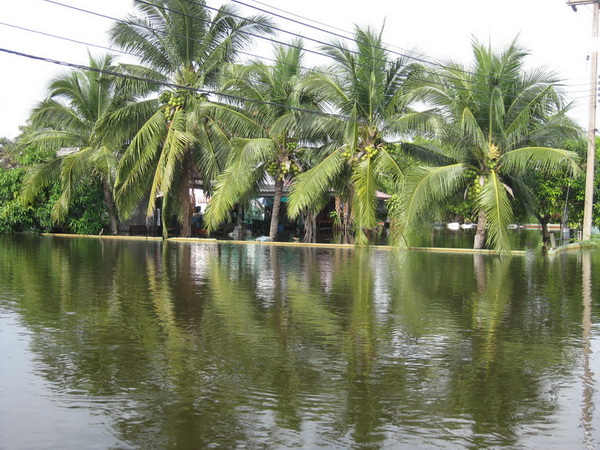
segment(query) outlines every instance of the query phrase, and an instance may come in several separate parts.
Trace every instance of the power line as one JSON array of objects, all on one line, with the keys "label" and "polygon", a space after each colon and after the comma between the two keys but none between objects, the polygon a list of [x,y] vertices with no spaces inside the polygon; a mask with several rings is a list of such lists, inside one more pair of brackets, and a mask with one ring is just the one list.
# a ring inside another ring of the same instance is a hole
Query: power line
[{"label": "power line", "polygon": [[[262,35],[241,30],[240,32],[249,36],[276,44],[298,49],[308,53],[330,58],[330,56],[321,52],[298,46]],[[126,24],[131,24],[130,22],[63,3],[53,0],[42,0],[48,3],[109,19]],[[206,23],[212,23],[212,21],[170,8],[161,6],[145,0],[135,0],[136,3],[144,4],[148,6],[160,8],[173,13]],[[385,48],[373,46],[373,48],[384,50],[391,53],[429,65],[438,65],[439,67],[449,69],[449,67],[420,58],[418,58],[408,55],[392,52]],[[306,37],[274,26],[272,29],[283,32],[292,36],[305,40],[311,41],[322,45],[331,47],[332,45],[323,41]],[[432,72],[423,67],[423,72],[437,75],[444,79],[459,81],[461,80],[451,76]],[[184,0],[188,3],[204,7],[208,10],[219,11],[219,9],[191,0]],[[242,16],[236,14],[228,13],[229,16],[258,23]],[[141,24],[132,24],[155,32],[161,32],[161,30],[156,30]],[[462,73],[476,75],[473,72],[460,68],[453,68]],[[357,63],[356,65],[368,68],[374,70],[378,69],[362,63]],[[345,49],[350,53],[356,55],[360,55],[360,53],[351,49]],[[191,38],[184,36],[175,34],[174,36],[189,40]],[[384,62],[389,62],[378,58],[370,58],[375,61]],[[327,33],[344,38],[344,36],[322,30]],[[488,84],[481,84],[486,87],[492,87]],[[349,40],[359,43],[354,38]],[[230,0],[240,4],[237,0]]]},{"label": "power line", "polygon": [[[353,33],[333,27],[330,27],[349,35],[350,37],[334,32],[329,31],[319,27],[311,25],[301,21],[287,17],[283,15],[274,13],[270,11],[250,5],[239,0],[228,0],[234,3],[251,8],[256,10],[291,22],[321,32],[349,41],[356,43],[361,43],[350,35]],[[391,54],[411,59],[429,65],[438,67],[444,69],[450,69],[447,65],[436,61],[420,58],[410,54],[406,54],[407,50],[384,42],[385,47],[371,46],[377,50],[383,50]],[[265,4],[256,0],[250,0],[277,10],[284,13],[298,17],[304,20],[313,20],[298,16],[288,11]],[[458,71],[469,75],[477,75],[469,70],[460,68]],[[301,37],[300,35],[285,30],[277,29],[286,33]],[[316,40],[313,41],[329,46],[332,44]],[[401,49],[402,53],[390,49],[389,47]],[[185,0],[188,2],[195,3],[193,0]],[[329,26],[319,22],[315,22],[325,26]],[[587,83],[582,85],[587,87]],[[306,38],[308,41],[313,39]],[[455,70],[458,68],[452,68]]]},{"label": "power line", "polygon": [[340,114],[326,113],[325,111],[294,107],[278,103],[261,100],[252,99],[243,97],[201,88],[195,88],[166,81],[155,80],[150,78],[117,72],[116,71],[103,69],[81,64],[72,63],[29,54],[3,48],[0,48],[0,52],[66,67],[74,68],[79,70],[90,71],[106,75],[154,84],[174,89],[190,91],[191,92],[212,95],[239,101],[282,107],[290,110],[346,120],[350,118]]},{"label": "power line", "polygon": [[[330,113],[320,110],[294,107],[279,103],[262,100],[252,99],[230,94],[204,89],[194,88],[165,81],[156,80],[145,77],[122,73],[81,64],[77,64],[34,55],[3,48],[0,48],[0,52],[67,67],[85,71],[89,71],[106,75],[154,84],[174,89],[185,90],[196,93],[211,95],[237,101],[268,105],[284,108],[289,110],[343,120],[350,120],[350,117],[339,114]],[[460,142],[463,140],[451,140],[447,142]],[[525,135],[520,139],[526,139],[529,137]]]},{"label": "power line", "polygon": [[[16,29],[57,39],[78,44],[120,53],[121,54],[134,57],[138,55],[120,50],[87,42],[56,35],[11,24],[0,22],[0,26],[10,27]],[[278,62],[275,59],[266,57],[260,57],[257,55],[247,52],[239,51],[238,53],[257,58],[273,62]],[[309,69],[299,65],[288,64],[289,66],[293,66],[296,68],[302,69],[324,74],[327,73],[313,68]],[[570,97],[573,99],[580,99],[589,98],[586,96],[579,97]]]},{"label": "power line", "polygon": [[[242,30],[239,32],[258,39],[266,40],[276,44],[298,49],[303,51],[321,56],[330,57],[330,56],[318,51],[307,49],[303,47],[291,44],[262,35]],[[160,6],[145,0],[136,0],[136,3],[144,4],[148,6],[160,8],[182,16],[201,21],[205,23],[211,23],[211,20],[202,18],[180,11],[165,7]],[[274,30],[281,31],[301,39],[308,40],[327,46],[331,45],[319,40],[307,38],[280,28],[273,27]],[[423,72],[434,74],[440,78],[455,81],[463,81],[455,77],[445,74],[441,74],[430,71],[422,67]],[[186,2],[194,5],[203,7],[210,10],[219,11],[219,9],[205,5],[204,3],[199,3],[192,0],[186,0]],[[68,5],[52,0],[43,0],[47,2],[85,12],[86,10]],[[114,19],[120,22],[149,29],[154,32],[160,31],[138,24],[134,24],[118,19]],[[228,13],[229,16],[257,23],[257,22],[236,14]],[[462,73],[475,75],[474,73],[458,67],[453,69]],[[355,64],[373,70],[379,70],[367,64],[357,63]],[[427,64],[430,64],[427,60],[413,58],[407,55],[403,55],[396,53],[401,56],[418,60]],[[421,81],[437,84],[434,80],[413,79]],[[356,55],[360,55],[360,53],[351,49],[347,49],[348,52]],[[386,63],[389,61],[376,58],[371,58],[375,61]],[[487,87],[493,87],[488,84],[478,83],[479,85]],[[387,49],[374,46],[372,47],[382,49],[389,52]],[[187,39],[191,39],[185,36],[178,36]],[[236,0],[231,0],[237,3],[242,3]],[[440,67],[448,69],[445,65]],[[355,42],[359,41],[351,39]],[[338,34],[336,35],[344,37]]]},{"label": "power line", "polygon": [[24,31],[49,37],[56,39],[63,40],[69,42],[87,46],[97,48],[130,56],[136,56],[132,54],[121,50],[108,47],[87,42],[56,35],[16,25],[3,22],[0,22],[0,26],[4,26]]},{"label": "power line", "polygon": [[[43,0],[49,3],[79,11],[83,13],[90,14],[104,18],[131,25],[129,21],[119,19],[106,15],[65,4],[52,0]],[[178,11],[169,9],[174,13],[184,15],[196,20],[200,20],[210,24],[211,21]],[[53,35],[50,36],[60,39],[63,39],[82,44],[103,48],[109,50],[114,50],[109,48],[86,43],[81,41],[77,41]],[[161,32],[167,35],[169,34],[163,30],[156,30],[150,27],[144,26],[140,24],[133,24],[133,25],[145,28],[154,32]],[[281,41],[266,38],[278,44],[290,47],[299,48],[298,46],[294,46]],[[158,5],[142,0],[138,0],[136,2],[157,7]],[[265,37],[254,33],[245,33],[247,34],[260,39],[265,39]],[[177,37],[188,39],[192,39],[188,37],[175,34],[171,34]],[[241,53],[259,58],[262,58],[250,53],[242,52]],[[133,54],[117,50],[121,53],[133,56],[138,56]],[[455,81],[457,79],[447,76],[444,78]],[[367,65],[366,67],[372,70],[377,70],[376,68]],[[201,6],[203,6],[190,0],[185,0],[191,3]],[[321,56],[327,56],[322,53],[313,51],[315,53]],[[302,51],[311,51],[302,47]],[[236,0],[233,0],[237,3],[244,4]],[[37,31],[27,29],[28,31],[35,32]],[[40,32],[38,33],[47,35],[49,34]],[[237,18],[242,16],[233,15]],[[8,23],[3,25],[11,26]],[[433,80],[426,80],[431,83]],[[210,9],[215,9],[210,7],[206,7]],[[16,27],[18,28],[25,29],[22,27]],[[427,81],[425,80],[417,80],[420,81]],[[267,58],[261,57],[264,59],[269,59]],[[485,86],[490,86],[486,84]]]}]

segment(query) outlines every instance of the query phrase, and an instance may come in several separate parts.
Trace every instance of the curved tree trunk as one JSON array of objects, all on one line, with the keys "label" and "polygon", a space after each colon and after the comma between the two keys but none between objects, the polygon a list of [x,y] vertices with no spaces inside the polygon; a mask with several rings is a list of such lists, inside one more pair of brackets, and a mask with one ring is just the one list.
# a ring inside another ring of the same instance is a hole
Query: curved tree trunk
[{"label": "curved tree trunk", "polygon": [[476,232],[474,240],[474,244],[473,249],[483,249],[485,245],[486,235],[486,215],[484,211],[480,210],[478,215],[478,219]]},{"label": "curved tree trunk", "polygon": [[106,181],[102,181],[103,190],[105,203],[106,205],[110,221],[110,232],[113,236],[118,234],[118,220],[113,196],[111,188]]},{"label": "curved tree trunk", "polygon": [[269,237],[271,241],[275,241],[277,236],[277,232],[279,221],[279,216],[284,183],[283,180],[277,180],[275,183],[275,193],[270,226]]}]

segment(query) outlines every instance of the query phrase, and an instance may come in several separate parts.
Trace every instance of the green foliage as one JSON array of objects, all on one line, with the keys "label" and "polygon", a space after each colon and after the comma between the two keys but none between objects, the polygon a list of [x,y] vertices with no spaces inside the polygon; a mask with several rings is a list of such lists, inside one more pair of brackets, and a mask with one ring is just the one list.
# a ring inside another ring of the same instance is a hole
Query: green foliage
[{"label": "green foliage", "polygon": [[400,137],[428,129],[430,116],[427,112],[416,112],[412,107],[418,99],[416,78],[421,69],[408,54],[394,59],[383,43],[381,33],[357,27],[354,33],[354,46],[350,49],[345,42],[335,41],[322,49],[334,62],[327,70],[312,73],[303,83],[304,88],[330,109],[334,108],[341,116],[313,116],[308,128],[313,139],[320,144],[320,148],[315,154],[312,167],[299,175],[289,195],[288,212],[291,217],[297,217],[304,211],[312,208],[333,192],[346,204],[351,204],[352,212],[348,216],[353,223],[358,245],[366,243],[366,232],[376,226],[376,190],[386,189],[390,193],[397,192],[402,180],[407,160],[398,150],[402,148],[395,141]]},{"label": "green foliage", "polygon": [[23,176],[23,169],[19,168],[9,168],[11,169],[0,168],[0,232],[22,231],[22,228],[28,225],[31,219],[27,213],[27,209],[20,204],[18,197],[19,191]]},{"label": "green foliage", "polygon": [[[585,183],[586,177],[584,168],[587,160],[587,141],[583,139],[582,140],[572,141],[567,144],[567,148],[575,152],[580,155],[582,162],[582,171],[570,181],[570,185],[568,201],[569,213],[569,226],[576,228],[580,228],[583,220],[583,216],[585,192]],[[595,226],[600,227],[600,160],[598,157],[598,151],[600,148],[600,138],[596,137],[596,160],[594,174],[594,201],[592,219]]]},{"label": "green foliage", "polygon": [[[110,192],[113,186],[120,143],[108,146],[108,140],[114,143],[113,130],[101,129],[107,116],[123,108],[135,99],[138,93],[123,85],[117,77],[100,74],[97,71],[117,71],[111,55],[95,58],[90,56],[89,65],[96,70],[74,70],[58,76],[49,83],[48,98],[38,103],[31,116],[31,129],[23,136],[23,141],[45,151],[48,157],[41,161],[28,161],[27,176],[23,184],[22,199],[27,204],[32,204],[45,196],[50,188],[59,185],[61,194],[57,197],[51,196],[53,203],[51,218],[57,225],[69,227],[70,209],[76,201],[82,201],[74,197],[88,184],[90,175],[105,183],[107,191],[105,198],[112,216],[110,232],[115,235],[118,231]],[[76,229],[81,231],[86,228],[78,225]]]},{"label": "green foliage", "polygon": [[[511,198],[515,195],[525,196],[531,174],[575,173],[579,170],[577,153],[559,148],[569,139],[578,138],[580,131],[566,115],[567,107],[554,86],[556,81],[552,74],[542,70],[524,71],[524,59],[527,53],[514,41],[502,52],[494,52],[491,47],[473,42],[474,65],[467,68],[448,62],[438,76],[434,76],[429,86],[424,88],[432,102],[438,106],[440,126],[437,130],[439,141],[446,143],[439,151],[451,161],[432,164],[438,168],[414,167],[408,173],[404,187],[399,230],[408,240],[414,231],[427,225],[432,215],[447,208],[450,200],[466,189],[466,199],[472,203],[479,219],[477,237],[488,236],[487,246],[504,253],[510,249],[507,227],[514,216]],[[479,249],[484,243],[483,239],[476,239],[475,244]]]},{"label": "green foliage", "polygon": [[102,186],[98,180],[91,179],[86,182],[79,185],[75,193],[75,198],[66,221],[66,231],[77,234],[98,234],[103,228],[106,232],[110,224],[108,213],[104,200]]},{"label": "green foliage", "polygon": [[[570,228],[581,228],[583,213],[585,190],[585,162],[587,154],[587,143],[585,139],[568,141],[565,148],[578,154],[581,158],[581,169],[577,175],[573,176],[563,171],[555,171],[545,174],[538,171],[531,171],[526,174],[526,187],[517,183],[516,187],[520,194],[516,206],[517,212],[522,220],[530,220],[530,215],[554,222],[560,222],[564,220],[563,216],[566,205],[568,217],[567,223]],[[595,171],[594,196],[595,202],[594,206],[593,223],[596,227],[600,225],[600,164],[597,162]],[[596,148],[600,143],[600,139],[597,139]]]},{"label": "green foliage", "polygon": [[[183,2],[175,0],[161,0],[152,4],[134,3],[137,14],[115,23],[110,31],[111,41],[119,48],[137,57],[143,66],[127,66],[128,72],[152,74],[151,78],[189,87],[191,89],[162,92],[158,100],[149,105],[153,111],[135,127],[127,127],[134,132],[119,164],[115,186],[115,200],[120,211],[126,218],[144,199],[148,199],[147,216],[154,215],[157,194],[162,193],[162,222],[168,224],[170,217],[177,217],[182,224],[182,235],[191,235],[191,220],[192,206],[189,191],[198,179],[203,179],[207,190],[221,172],[225,161],[229,134],[223,130],[220,121],[204,115],[205,97],[192,91],[214,87],[224,66],[236,58],[237,52],[245,48],[256,34],[272,34],[272,24],[264,16],[254,16],[247,19],[240,17],[232,5],[223,6],[214,13],[201,2]],[[134,110],[127,110],[113,118],[116,123],[137,123]],[[168,232],[167,227],[163,227],[164,237]]]},{"label": "green foliage", "polygon": [[35,231],[47,229],[50,225],[44,218],[43,207],[38,206],[28,206],[23,204],[20,198],[20,194],[25,176],[26,166],[36,164],[52,154],[52,151],[43,151],[35,146],[20,147],[13,141],[3,138],[0,143],[0,233],[10,232]]},{"label": "green foliage", "polygon": [[[290,184],[303,170],[302,151],[294,137],[298,122],[302,121],[303,114],[280,105],[286,105],[307,110],[312,107],[312,97],[304,95],[300,86],[304,75],[302,68],[302,41],[294,41],[291,47],[280,45],[274,47],[275,59],[271,66],[257,61],[247,65],[229,65],[223,75],[223,90],[229,95],[245,99],[236,105],[213,105],[213,113],[222,116],[235,137],[225,169],[217,180],[215,192],[205,218],[208,229],[213,230],[227,217],[233,207],[258,189],[259,183],[265,179],[265,172],[271,176],[275,183],[274,211],[279,211],[284,182]],[[269,237],[275,241],[279,219],[278,214],[272,214]]]},{"label": "green foliage", "polygon": [[108,218],[100,182],[89,174],[85,178],[73,193],[75,199],[62,227],[57,228],[52,219],[52,211],[55,204],[60,199],[62,190],[59,181],[50,182],[31,202],[26,204],[22,200],[21,194],[28,169],[43,162],[47,158],[55,156],[53,150],[45,149],[37,145],[17,146],[15,142],[3,140],[0,149],[0,159],[6,163],[0,168],[0,232],[36,232],[59,231],[83,234],[97,234],[102,228],[107,226]]}]

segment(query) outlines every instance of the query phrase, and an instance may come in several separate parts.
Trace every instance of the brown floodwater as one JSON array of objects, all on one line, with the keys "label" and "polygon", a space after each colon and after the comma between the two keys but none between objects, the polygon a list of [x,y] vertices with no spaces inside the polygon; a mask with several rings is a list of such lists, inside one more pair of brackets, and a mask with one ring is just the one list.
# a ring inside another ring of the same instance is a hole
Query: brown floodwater
[{"label": "brown floodwater", "polygon": [[441,254],[372,249],[293,248],[251,244],[139,241],[66,237],[0,236],[0,449],[207,448],[596,448],[600,446],[599,388],[600,364],[600,252],[572,252],[544,258],[536,252],[507,258],[467,254]]}]

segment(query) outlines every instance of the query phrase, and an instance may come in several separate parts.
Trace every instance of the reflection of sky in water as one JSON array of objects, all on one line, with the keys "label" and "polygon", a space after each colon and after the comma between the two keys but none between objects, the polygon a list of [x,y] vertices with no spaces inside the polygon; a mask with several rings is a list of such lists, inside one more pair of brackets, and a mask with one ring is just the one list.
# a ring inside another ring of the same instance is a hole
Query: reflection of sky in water
[{"label": "reflection of sky in water", "polygon": [[62,448],[66,449],[119,448],[130,448],[130,446],[116,438],[109,416],[104,414],[103,410],[110,409],[111,398],[90,398],[83,392],[78,393],[57,391],[53,385],[42,377],[43,368],[30,351],[31,342],[33,333],[26,330],[18,323],[18,314],[5,310],[0,305],[0,448],[6,449],[29,448]]}]

